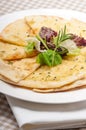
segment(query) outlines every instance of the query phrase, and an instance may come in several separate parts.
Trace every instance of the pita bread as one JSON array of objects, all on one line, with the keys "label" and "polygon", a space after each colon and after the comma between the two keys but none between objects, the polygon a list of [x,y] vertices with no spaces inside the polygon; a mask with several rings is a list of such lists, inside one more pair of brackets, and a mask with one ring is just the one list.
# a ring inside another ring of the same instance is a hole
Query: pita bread
[{"label": "pita bread", "polygon": [[45,93],[52,92],[61,92],[71,90],[75,90],[77,88],[81,88],[79,87],[83,88],[86,87],[86,79],[83,79],[79,80],[79,79],[75,81],[70,84],[65,85],[59,88],[30,88],[32,87],[29,88],[29,87],[17,85],[16,83],[1,75],[0,74],[0,78],[1,80],[6,82],[17,86],[18,87],[24,88],[28,88],[33,90],[33,91]]},{"label": "pita bread", "polygon": [[84,79],[78,80],[70,84],[65,85],[59,88],[55,88],[45,89],[41,89],[37,88],[39,89],[35,88],[33,90],[33,91],[45,93],[50,92],[62,92],[71,90],[75,90],[79,88],[86,88],[86,78]]},{"label": "pita bread", "polygon": [[16,85],[16,82],[14,82],[0,74],[0,80],[5,81],[7,83],[9,83],[13,85]]},{"label": "pita bread", "polygon": [[26,23],[24,19],[20,19],[20,20],[15,21],[12,23],[6,26],[1,33],[0,38],[2,40],[13,44],[23,46],[27,45],[27,38],[34,33],[32,31],[31,29]]},{"label": "pita bread", "polygon": [[26,22],[32,29],[34,33],[35,34],[39,33],[41,27],[45,26],[50,28],[58,32],[60,29],[64,28],[65,24],[67,28],[67,33],[72,33],[82,37],[86,38],[86,32],[85,27],[86,29],[86,23],[83,22],[76,19],[73,19],[73,18],[70,20],[69,20],[55,16],[46,16],[40,15],[38,16],[29,16],[25,17]]},{"label": "pita bread", "polygon": [[[79,87],[86,84],[86,62],[85,64],[86,60],[85,55],[82,55],[82,52],[84,51],[81,51],[80,55],[76,56],[68,56],[63,60],[62,64],[58,65],[54,67],[42,66],[40,67],[31,74],[30,75],[25,77],[20,80],[17,80],[17,82],[13,82],[16,80],[14,78],[14,80],[7,76],[5,75],[7,74],[2,75],[2,73],[0,73],[2,76],[6,77],[5,79],[1,78],[9,83],[14,84],[21,87],[23,86],[23,87],[34,90],[34,91],[43,92],[48,92],[63,91],[78,87]],[[21,64],[21,67],[19,62],[16,62],[12,65],[16,67],[20,66],[21,70],[24,68]],[[85,48],[80,49],[83,50],[85,50]],[[6,78],[9,79],[10,80],[5,80],[7,79]],[[32,63],[31,59],[30,62]],[[5,68],[7,68],[6,66]],[[5,71],[6,73],[6,70]]]},{"label": "pita bread", "polygon": [[36,56],[38,53],[35,49],[33,52],[28,52],[28,54],[25,50],[25,47],[21,46],[13,45],[8,43],[0,42],[0,58],[4,60],[13,60],[22,59],[23,58]]},{"label": "pita bread", "polygon": [[80,79],[79,81],[79,79],[75,81],[70,84],[65,85],[59,88],[30,88],[32,87],[29,88],[29,87],[17,85],[15,82],[13,82],[5,77],[1,75],[0,74],[0,78],[1,80],[11,84],[16,85],[16,87],[19,87],[28,89],[28,88],[32,90],[38,92],[44,93],[53,92],[62,92],[72,90],[76,90],[78,88],[86,88],[86,78],[84,79]]},{"label": "pita bread", "polygon": [[[62,90],[58,88],[62,88],[64,86],[71,84],[76,81],[81,80],[79,79],[83,79],[86,77],[86,69],[85,56],[81,55],[77,56],[71,57],[70,56],[66,58],[68,59],[63,60],[63,63],[57,66],[53,67],[43,66],[38,69],[28,77],[23,80],[19,81],[17,85],[23,86],[33,89],[47,89],[49,91],[51,89],[53,89],[61,91]],[[74,86],[73,87],[79,86],[84,84],[82,82],[82,84]],[[68,87],[64,87],[64,89],[68,89]],[[82,80],[80,81],[84,81]]]},{"label": "pita bread", "polygon": [[48,89],[52,88],[53,89],[57,88],[61,88],[61,87],[70,83],[72,83],[80,79],[84,78],[84,74],[78,74],[76,78],[76,74],[75,76],[71,76],[66,78],[62,81],[46,81],[42,82],[44,81],[38,81],[40,80],[37,81],[28,79],[29,77],[23,80],[22,80],[15,85],[17,85],[22,86],[33,89],[35,88],[40,89]]},{"label": "pita bread", "polygon": [[85,30],[86,26],[86,23],[78,20],[76,19],[73,19],[69,20],[66,24],[68,34],[69,33],[75,34],[82,37],[86,38],[86,28]]},{"label": "pita bread", "polygon": [[36,16],[32,15],[34,16],[29,16],[25,17],[25,20],[27,24],[31,27],[35,35],[36,33],[36,36],[39,32],[41,28],[41,27],[46,26],[44,27],[48,27],[56,31],[60,30],[63,26],[64,28],[64,26],[67,21],[68,20],[65,20],[62,18],[55,16],[51,16],[37,15],[38,16],[34,15]]},{"label": "pita bread", "polygon": [[[74,33],[80,36],[86,37],[85,36],[85,32],[84,28],[86,27],[86,24],[77,20],[74,19],[70,20],[65,20],[56,16],[28,16],[21,20],[18,20],[7,26],[1,33],[0,39],[4,41],[8,41],[8,43],[1,43],[1,51],[5,51],[6,51],[6,55],[0,52],[0,79],[4,81],[15,85],[20,87],[24,87],[39,92],[49,92],[64,91],[79,87],[84,86],[86,85],[86,47],[82,48],[80,54],[81,55],[73,56],[65,56],[63,60],[62,59],[62,64],[52,67],[44,66],[40,66],[40,65],[36,63],[36,57],[32,58],[24,58],[28,55],[24,53],[23,46],[27,45],[26,39],[27,40],[28,39],[29,35],[33,35],[33,36],[37,34],[42,26],[45,26],[50,28],[58,32],[58,31],[66,25],[68,34],[69,33]],[[18,54],[15,59],[13,58],[14,54],[12,48],[14,49],[14,46],[20,47],[18,49],[20,55],[22,59],[17,60],[18,58]],[[5,46],[2,44],[6,44],[6,47],[8,47],[8,49],[4,50],[2,46]],[[7,57],[11,57],[9,58],[7,60]],[[28,33],[28,35],[27,36],[27,31]],[[18,26],[18,28],[15,27]],[[12,49],[11,50],[11,51],[8,50]],[[14,44],[16,45],[11,45]],[[12,61],[7,61],[10,60]]]},{"label": "pita bread", "polygon": [[34,58],[29,58],[23,59],[16,61],[18,60],[12,61],[5,61],[0,59],[0,74],[12,81],[14,82],[18,82],[26,77],[36,70],[39,66],[40,65],[36,63],[36,57]]},{"label": "pita bread", "polygon": [[[66,60],[68,59],[63,60],[63,63],[54,67],[43,66],[39,68],[33,73],[26,78],[25,78],[17,83],[16,85],[22,86],[33,89],[46,89],[48,90],[53,89],[58,90],[58,89],[63,87],[64,86],[74,83],[76,81],[81,80],[79,79],[84,79],[86,76],[86,68],[85,57],[80,55],[81,56],[77,56],[72,58],[73,57],[69,58],[72,60]],[[78,62],[75,62],[76,61]]]}]

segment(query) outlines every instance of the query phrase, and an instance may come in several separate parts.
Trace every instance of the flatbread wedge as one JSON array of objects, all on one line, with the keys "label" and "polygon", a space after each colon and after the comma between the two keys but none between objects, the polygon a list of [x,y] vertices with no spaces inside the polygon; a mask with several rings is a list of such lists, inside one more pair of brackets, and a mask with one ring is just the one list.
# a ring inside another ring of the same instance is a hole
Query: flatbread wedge
[{"label": "flatbread wedge", "polygon": [[28,58],[19,60],[9,61],[5,61],[0,59],[0,74],[12,81],[14,82],[18,82],[26,77],[36,70],[40,65],[37,63],[36,62],[36,57],[32,58]]},{"label": "flatbread wedge", "polygon": [[35,88],[32,90],[34,91],[43,93],[54,92],[63,92],[68,91],[72,90],[70,91],[76,90],[80,88],[86,88],[86,78],[84,79],[79,80],[79,78],[76,82],[75,80],[74,82],[63,86],[59,88],[55,88],[45,89],[40,89],[38,88],[39,89]]},{"label": "flatbread wedge", "polygon": [[24,19],[20,19],[18,20],[17,20],[10,24],[5,27],[2,31],[0,35],[0,39],[4,41],[8,42],[12,44],[23,46],[27,45],[27,38],[34,33],[33,32],[31,29],[26,23]]},{"label": "flatbread wedge", "polygon": [[29,52],[27,53],[25,49],[25,47],[11,44],[9,43],[5,43],[1,41],[0,42],[0,58],[4,60],[15,60],[24,58],[29,57],[33,57],[37,55],[38,53],[35,49],[33,52]]},{"label": "flatbread wedge", "polygon": [[[25,46],[26,46],[28,42],[27,41],[29,36],[35,36],[39,33],[40,29],[44,26],[52,29],[58,32],[62,28],[66,25],[67,31],[67,33],[72,33],[79,36],[86,38],[86,32],[85,30],[86,24],[75,19],[67,20],[60,18],[56,16],[45,16],[41,15],[43,16],[30,16],[23,18],[25,19],[18,20],[12,23],[5,27],[5,29],[1,32],[0,39],[0,79],[8,83],[9,83],[13,84],[19,87],[30,89],[37,92],[44,92],[42,93],[50,92],[65,91],[85,86],[86,84],[86,47],[80,48],[80,53],[77,55],[69,55],[64,56],[64,59],[62,56],[62,63],[58,65],[51,67],[45,65],[39,66],[41,65],[36,62],[36,57],[31,57],[37,54],[33,51],[34,55],[30,55],[25,52]],[[32,58],[28,58],[26,57],[30,57]]]},{"label": "flatbread wedge", "polygon": [[[44,66],[40,67],[31,74],[25,78],[16,83],[16,85],[25,87],[30,89],[43,91],[45,90],[49,91],[53,90],[54,91],[59,90],[59,91],[63,90],[62,91],[66,89],[66,90],[71,88],[72,86],[72,88],[77,87],[83,85],[85,85],[86,81],[85,83],[86,75],[86,68],[85,57],[82,55],[78,55],[80,56],[70,57],[69,59],[65,58],[63,61],[63,63],[54,67],[52,67]],[[14,82],[13,84],[15,84]],[[82,82],[83,81],[85,82]]]},{"label": "flatbread wedge", "polygon": [[68,20],[55,16],[51,16],[39,15],[34,15],[32,16],[27,16],[26,15],[25,20],[27,24],[27,25],[31,27],[34,33],[34,35],[38,34],[40,29],[40,28],[44,26],[52,29],[56,31],[61,29],[63,26],[64,28],[64,26]]},{"label": "flatbread wedge", "polygon": [[67,32],[70,33],[78,35],[78,36],[86,38],[86,23],[76,19],[72,18],[71,20],[67,21],[65,25],[66,25],[67,29]]},{"label": "flatbread wedge", "polygon": [[79,88],[86,88],[86,78],[80,79],[77,80],[69,84],[63,86],[59,88],[32,88],[30,87],[29,89],[29,87],[17,85],[16,83],[1,75],[0,74],[0,79],[5,82],[15,85],[15,87],[18,87],[32,90],[36,92],[46,93],[55,92],[62,92],[72,90],[77,90]]},{"label": "flatbread wedge", "polygon": [[[62,64],[56,65],[58,66],[50,67],[46,66],[42,66],[36,70],[36,71],[26,78],[20,82],[19,81],[19,85],[33,88],[47,89],[48,88],[60,88],[60,87],[71,83],[79,79],[85,78],[86,76],[86,48],[82,48],[80,54],[76,56],[67,56],[63,59]],[[84,53],[82,53],[83,51],[84,49]]]},{"label": "flatbread wedge", "polygon": [[40,30],[40,28],[44,26],[52,29],[58,32],[58,31],[64,27],[66,24],[67,29],[67,33],[72,33],[82,37],[86,38],[86,32],[85,27],[86,29],[86,23],[79,20],[73,18],[69,20],[56,16],[51,16],[37,15],[38,16],[34,15],[36,16],[32,15],[34,16],[27,16],[26,15],[25,20],[28,25],[29,26],[31,27],[34,33],[34,34],[38,34]]}]

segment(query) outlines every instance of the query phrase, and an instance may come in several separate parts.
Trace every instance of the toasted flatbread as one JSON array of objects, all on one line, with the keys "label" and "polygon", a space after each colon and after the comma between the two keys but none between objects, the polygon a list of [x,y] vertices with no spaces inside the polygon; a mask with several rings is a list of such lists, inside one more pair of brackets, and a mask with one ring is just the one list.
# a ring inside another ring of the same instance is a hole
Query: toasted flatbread
[{"label": "toasted flatbread", "polygon": [[[0,79],[4,81],[15,85],[20,87],[24,87],[39,92],[51,92],[62,91],[71,90],[71,89],[80,87],[86,85],[86,47],[82,48],[80,54],[75,56],[65,56],[63,60],[62,59],[62,64],[52,67],[45,66],[40,66],[36,61],[36,57],[31,58],[27,58],[26,59],[27,55],[24,51],[22,46],[26,46],[27,44],[27,40],[30,35],[35,35],[39,33],[41,27],[45,26],[50,28],[58,32],[58,31],[66,25],[68,33],[72,33],[78,35],[78,36],[82,36],[86,38],[86,33],[85,31],[86,23],[81,22],[75,19],[70,20],[66,20],[62,18],[60,18],[56,16],[28,16],[21,20],[18,20],[7,26],[1,33],[0,39],[4,41],[5,43],[1,42],[0,63]],[[19,56],[15,53],[14,54],[15,47],[13,46],[17,46],[19,54]],[[25,59],[18,60],[19,57],[24,58]],[[6,51],[6,55],[1,53],[3,53],[3,51]],[[6,44],[6,48],[4,48],[4,44]],[[14,45],[10,46],[12,45],[10,44],[16,44]],[[6,43],[6,41],[8,41],[8,43]],[[15,27],[18,26],[18,28]],[[12,49],[11,50],[11,51],[8,50]],[[17,57],[14,56],[16,55]]]},{"label": "toasted flatbread", "polygon": [[6,26],[2,31],[0,35],[0,39],[7,42],[18,45],[23,46],[27,45],[27,38],[33,34],[33,33],[31,29],[26,23],[24,19],[20,19],[20,20],[15,21],[12,23]]},{"label": "toasted flatbread", "polygon": [[56,16],[51,16],[37,15],[38,16],[34,15],[36,16],[32,15],[34,16],[29,16],[25,17],[25,20],[27,24],[31,27],[34,33],[34,34],[38,34],[41,28],[41,27],[46,26],[44,27],[48,27],[56,31],[60,30],[63,26],[64,28],[65,22],[66,24],[67,20]]},{"label": "toasted flatbread", "polygon": [[81,79],[81,80],[78,79],[77,81],[73,82],[70,84],[65,85],[59,88],[55,88],[45,89],[34,88],[33,91],[44,93],[53,92],[63,92],[71,90],[76,90],[80,88],[86,88],[86,77],[85,79]]},{"label": "toasted flatbread", "polygon": [[32,88],[28,86],[29,87],[18,85],[14,82],[5,77],[1,75],[0,74],[0,78],[1,80],[11,84],[16,85],[16,87],[24,88],[32,90],[36,92],[46,93],[53,92],[62,92],[72,90],[77,90],[79,88],[86,88],[86,78],[82,79],[79,79],[69,84],[67,84],[59,88]]},{"label": "toasted flatbread", "polygon": [[28,52],[28,53],[25,51],[25,47],[16,45],[14,45],[7,43],[3,43],[5,42],[0,41],[0,59],[7,60],[13,60],[22,59],[23,58],[36,56],[38,53],[35,49],[33,52]]},{"label": "toasted flatbread", "polygon": [[34,33],[35,34],[39,33],[41,27],[45,26],[50,28],[58,32],[58,31],[66,25],[67,29],[68,34],[69,33],[72,33],[82,37],[86,38],[86,28],[85,30],[86,26],[86,23],[78,20],[77,19],[73,19],[73,18],[70,20],[69,20],[55,16],[48,16],[41,15],[37,16],[29,16],[25,17],[26,22],[32,29]]},{"label": "toasted flatbread", "polygon": [[0,80],[5,81],[3,82],[9,83],[13,85],[16,85],[16,82],[13,81],[4,76],[0,74]]},{"label": "toasted flatbread", "polygon": [[[85,55],[82,54],[83,51],[81,51],[80,55],[76,56],[70,56],[65,57],[65,58],[62,63],[63,64],[58,65],[54,67],[42,66],[40,67],[31,74],[23,79],[22,79],[16,83],[10,78],[5,74],[2,76],[6,76],[6,78],[11,79],[7,81],[10,83],[12,83],[18,86],[22,86],[27,88],[29,89],[33,89],[35,91],[46,92],[53,91],[51,92],[59,91],[63,91],[68,90],[75,87],[76,89],[76,87],[80,87],[81,85],[85,85],[86,83],[86,62],[85,64],[86,60]],[[18,64],[15,65],[18,66]],[[3,74],[1,73],[0,73],[1,75]],[[81,50],[83,50],[82,48]],[[22,66],[21,67],[22,69]],[[5,71],[6,73],[6,70]]]},{"label": "toasted flatbread", "polygon": [[36,70],[39,66],[40,65],[36,63],[36,58],[27,58],[25,59],[18,60],[12,61],[5,61],[0,59],[0,74],[14,82],[17,82],[23,79],[29,75]]},{"label": "toasted flatbread", "polygon": [[66,25],[67,29],[68,34],[69,33],[72,33],[82,37],[86,38],[86,23],[78,20],[77,19],[73,19],[73,17],[71,20],[67,21]]},{"label": "toasted flatbread", "polygon": [[58,89],[63,87],[64,86],[74,83],[76,81],[81,80],[79,79],[84,79],[86,76],[86,72],[85,57],[80,55],[81,56],[77,56],[72,58],[73,57],[69,58],[72,60],[68,60],[66,59],[62,61],[64,62],[60,65],[58,65],[54,67],[43,66],[39,68],[33,73],[26,78],[25,78],[17,83],[16,85],[22,86],[33,89],[41,89],[39,90],[48,89],[53,89],[58,90]]}]

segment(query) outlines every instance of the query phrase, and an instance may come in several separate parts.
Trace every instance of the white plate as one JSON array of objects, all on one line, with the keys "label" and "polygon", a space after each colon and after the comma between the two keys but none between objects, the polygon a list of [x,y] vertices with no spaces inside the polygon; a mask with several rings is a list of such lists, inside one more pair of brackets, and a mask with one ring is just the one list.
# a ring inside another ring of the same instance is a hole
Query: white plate
[{"label": "white plate", "polygon": [[[67,103],[77,102],[81,101],[86,100],[86,89],[82,89],[74,91],[67,92],[53,93],[46,94],[38,93],[28,90],[21,88],[16,87],[3,82],[4,81],[0,81],[0,92],[5,93],[3,94],[9,95],[16,98],[21,99],[28,101],[36,102],[41,103],[48,103],[52,104]],[[79,12],[68,10],[64,10],[48,9],[34,9],[30,10],[22,11],[11,13],[13,14],[8,14],[0,17],[0,31],[9,23],[10,23],[15,20],[21,18],[25,17],[23,16],[34,15],[55,15],[63,17],[68,19],[72,18],[76,18],[78,19],[86,22],[86,14]]]}]

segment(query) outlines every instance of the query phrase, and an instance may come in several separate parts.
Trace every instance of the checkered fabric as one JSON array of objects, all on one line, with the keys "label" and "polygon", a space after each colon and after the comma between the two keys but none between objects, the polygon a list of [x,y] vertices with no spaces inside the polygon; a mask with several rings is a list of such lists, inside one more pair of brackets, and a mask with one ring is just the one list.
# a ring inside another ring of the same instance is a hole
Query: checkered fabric
[{"label": "checkered fabric", "polygon": [[[84,12],[86,13],[86,0],[44,0],[46,1],[42,0],[0,0],[0,15],[2,15],[16,11],[23,10],[31,9],[44,8],[50,8],[65,9],[70,9],[79,11]],[[0,93],[0,130],[17,130],[19,129],[16,121],[6,99],[4,95]],[[73,130],[86,130],[86,128],[82,128],[84,129],[70,129]]]},{"label": "checkered fabric", "polygon": [[18,126],[15,118],[13,115],[11,110],[6,99],[4,95],[0,93],[0,130],[18,130]]},{"label": "checkered fabric", "polygon": [[79,11],[86,12],[86,0],[1,0],[0,3],[0,15],[6,14],[11,12],[16,11],[27,9],[38,8],[55,8],[70,9]]}]

